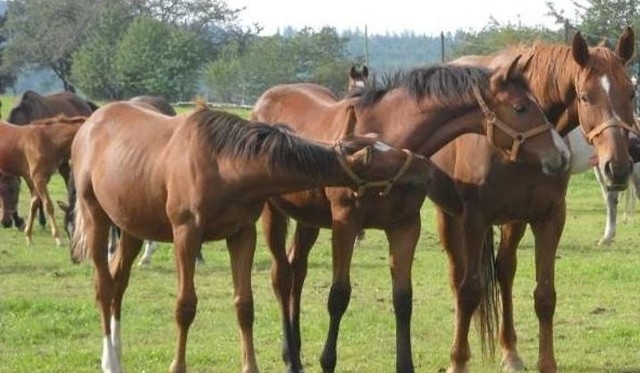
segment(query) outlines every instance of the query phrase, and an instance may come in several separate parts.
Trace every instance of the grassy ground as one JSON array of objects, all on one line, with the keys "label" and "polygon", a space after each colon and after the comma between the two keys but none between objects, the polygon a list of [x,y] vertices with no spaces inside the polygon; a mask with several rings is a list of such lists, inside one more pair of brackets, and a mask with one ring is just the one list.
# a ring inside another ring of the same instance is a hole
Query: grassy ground
[{"label": "grassy ground", "polygon": [[[598,189],[590,173],[573,177],[568,195],[568,219],[558,255],[556,281],[558,298],[555,322],[555,346],[560,372],[640,372],[640,299],[637,288],[640,283],[640,250],[638,221],[619,225],[616,243],[607,249],[595,245],[603,230],[604,209]],[[92,267],[88,264],[73,266],[69,260],[68,246],[56,247],[48,231],[35,228],[33,245],[26,246],[23,234],[13,229],[0,231],[0,372],[94,372],[100,370],[101,336],[98,313],[93,301]],[[394,372],[394,329],[386,241],[380,232],[369,231],[363,245],[355,251],[352,270],[353,294],[351,303],[343,320],[338,348],[338,372]],[[162,244],[150,269],[135,268],[125,300],[122,323],[124,366],[128,372],[167,372],[176,345],[173,312],[176,290],[175,268],[170,245]],[[413,353],[417,372],[438,372],[447,367],[453,322],[453,304],[448,285],[446,257],[441,250],[436,236],[432,205],[428,201],[423,207],[423,229],[414,267]],[[188,362],[191,372],[232,372],[240,370],[240,352],[227,253],[223,244],[219,242],[205,245],[206,264],[197,268],[196,281],[199,298],[198,313],[189,337]],[[324,231],[310,257],[309,276],[305,285],[302,320],[303,359],[307,372],[321,372],[317,360],[322,350],[327,328],[326,300],[331,278],[331,263],[328,232]],[[269,278],[270,259],[260,235],[253,271],[255,309],[255,343],[262,372],[276,372],[284,370],[280,358],[280,320]],[[537,357],[537,323],[533,309],[534,268],[531,236],[528,232],[519,250],[519,267],[514,290],[515,311],[521,355],[530,371],[534,370]],[[470,368],[472,372],[497,372],[499,363],[481,358],[476,335],[471,334],[473,356]],[[62,199],[64,195],[61,179],[56,175],[50,186],[54,199]],[[26,211],[27,196],[22,195],[21,211]]]}]

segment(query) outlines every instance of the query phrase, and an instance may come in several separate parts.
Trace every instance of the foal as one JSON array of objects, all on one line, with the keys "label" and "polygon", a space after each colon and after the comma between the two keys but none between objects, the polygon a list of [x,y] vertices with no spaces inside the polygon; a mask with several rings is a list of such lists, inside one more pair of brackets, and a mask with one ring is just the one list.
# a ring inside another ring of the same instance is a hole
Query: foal
[{"label": "foal", "polygon": [[84,122],[87,117],[57,117],[50,119],[34,122],[28,125],[18,126],[4,122],[0,122],[0,172],[7,175],[24,178],[31,195],[30,208],[25,230],[25,236],[29,245],[32,241],[32,231],[35,214],[39,204],[44,203],[45,211],[51,221],[51,229],[57,245],[61,244],[58,228],[55,219],[53,207],[48,191],[47,185],[51,177],[63,162],[67,162],[70,156],[71,143],[77,131]]}]

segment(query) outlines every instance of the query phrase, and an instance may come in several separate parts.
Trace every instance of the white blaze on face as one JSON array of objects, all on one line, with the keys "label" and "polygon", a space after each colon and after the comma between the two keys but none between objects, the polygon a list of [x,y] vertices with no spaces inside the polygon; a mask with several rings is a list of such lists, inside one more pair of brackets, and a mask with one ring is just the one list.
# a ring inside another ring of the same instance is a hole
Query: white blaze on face
[{"label": "white blaze on face", "polygon": [[[608,76],[607,75],[603,75],[600,79],[600,81],[601,85],[605,92],[610,104],[611,104],[611,96],[610,98],[611,92],[611,82]],[[612,107],[612,114],[615,119],[620,120],[620,119],[619,115],[615,112],[615,108]]]}]

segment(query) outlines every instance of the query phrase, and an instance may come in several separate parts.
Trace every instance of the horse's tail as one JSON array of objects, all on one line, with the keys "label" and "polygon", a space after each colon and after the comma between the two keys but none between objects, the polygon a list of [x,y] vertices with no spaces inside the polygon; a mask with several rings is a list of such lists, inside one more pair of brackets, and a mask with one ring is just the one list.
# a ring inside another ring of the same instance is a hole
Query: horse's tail
[{"label": "horse's tail", "polygon": [[481,347],[483,355],[488,356],[493,360],[495,356],[496,343],[498,332],[500,295],[497,280],[493,234],[493,226],[488,231],[482,247],[482,266],[485,270],[481,272],[482,295],[479,307],[475,315],[481,342]]},{"label": "horse's tail", "polygon": [[83,215],[83,209],[79,207],[81,205],[76,202],[74,210],[75,217],[73,235],[71,242],[71,246],[70,251],[71,259],[73,263],[78,264],[88,257],[87,241],[85,223],[85,219]]}]

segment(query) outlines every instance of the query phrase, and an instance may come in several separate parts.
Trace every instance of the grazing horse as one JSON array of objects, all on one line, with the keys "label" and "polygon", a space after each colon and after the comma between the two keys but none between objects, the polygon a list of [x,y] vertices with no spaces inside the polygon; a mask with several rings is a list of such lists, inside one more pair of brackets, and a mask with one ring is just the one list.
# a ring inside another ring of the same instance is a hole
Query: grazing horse
[{"label": "grazing horse", "polygon": [[[26,90],[21,97],[11,110],[7,122],[17,125],[24,125],[37,120],[55,117],[59,115],[64,115],[68,117],[81,116],[89,116],[97,107],[95,104],[82,98],[71,92],[66,91],[47,95],[43,95],[30,90]],[[59,171],[64,180],[66,185],[68,185],[69,174],[70,170],[69,164],[66,160],[59,165]],[[46,220],[41,206],[38,207],[40,224],[44,227]]]},{"label": "grazing horse", "polygon": [[[355,105],[358,119],[356,133],[376,132],[390,144],[428,156],[457,136],[465,132],[488,133],[490,142],[516,160],[551,173],[560,172],[568,165],[568,150],[558,134],[553,131],[526,87],[517,68],[518,58],[514,58],[510,66],[491,71],[487,69],[444,65],[414,70],[386,80],[387,86],[379,87],[375,81],[358,96],[337,101],[329,94],[322,94],[323,90],[308,84],[279,85],[268,90],[255,103],[252,118],[270,123],[287,122],[301,135],[315,140],[332,141],[340,134],[336,118],[347,105]],[[332,228],[333,280],[328,301],[330,328],[320,361],[324,372],[334,372],[337,360],[336,347],[340,321],[349,303],[351,290],[349,273],[355,236],[364,228],[382,229],[386,233],[390,248],[394,311],[396,319],[396,372],[414,372],[410,339],[410,325],[412,302],[411,267],[420,229],[420,209],[427,191],[422,187],[406,186],[376,193],[353,192],[344,188],[332,187],[270,197],[262,216],[267,244],[273,256],[272,281],[274,290],[283,310],[291,309],[292,319],[283,319],[283,355],[289,371],[301,371],[300,359],[290,360],[290,356],[299,356],[301,347],[300,328],[300,299],[307,270],[308,256],[321,228]],[[288,257],[285,249],[287,214],[298,222]]]},{"label": "grazing horse", "polygon": [[0,172],[6,175],[24,178],[31,195],[30,209],[25,230],[25,236],[30,245],[34,217],[38,206],[44,203],[44,208],[51,221],[52,234],[57,244],[61,244],[58,230],[53,211],[53,206],[47,189],[47,185],[51,177],[59,167],[61,163],[68,161],[70,154],[71,143],[81,124],[85,121],[87,117],[57,117],[34,122],[28,125],[18,126],[0,121]]},{"label": "grazing horse", "polygon": [[[142,239],[173,242],[179,283],[175,313],[177,325],[177,348],[171,368],[172,373],[185,372],[187,334],[196,312],[197,299],[194,283],[195,255],[203,241],[226,239],[230,255],[237,316],[240,328],[243,351],[243,373],[258,372],[253,342],[252,327],[254,314],[251,285],[251,270],[256,240],[256,221],[268,196],[327,185],[359,186],[362,181],[368,186],[390,181],[399,185],[426,185],[432,165],[426,158],[393,148],[370,136],[345,136],[333,146],[306,141],[283,128],[245,120],[233,114],[201,108],[192,113],[169,117],[128,102],[116,102],[104,106],[95,112],[77,134],[72,147],[72,164],[77,192],[76,223],[71,256],[76,262],[86,253],[90,254],[96,270],[96,295],[102,318],[103,343],[102,368],[104,372],[121,372],[120,320],[122,299],[128,283],[132,264],[142,245]],[[119,247],[109,269],[106,246],[109,227],[113,223],[122,229]],[[347,123],[342,135],[351,134],[354,121],[353,110],[346,110],[341,121]]]},{"label": "grazing horse", "polygon": [[[569,175],[546,175],[533,167],[518,167],[505,161],[502,155],[492,150],[487,141],[480,136],[464,136],[455,140],[431,158],[442,172],[437,172],[429,186],[429,196],[438,206],[439,235],[449,257],[451,286],[456,298],[455,326],[449,373],[465,372],[471,355],[468,339],[470,320],[476,309],[490,322],[496,322],[495,305],[498,290],[502,303],[502,318],[499,330],[499,342],[503,351],[503,368],[512,371],[522,370],[524,365],[517,352],[513,316],[512,287],[517,265],[516,250],[528,223],[532,229],[535,241],[536,285],[534,292],[534,307],[539,323],[539,346],[537,367],[540,372],[557,373],[557,364],[554,353],[553,322],[556,300],[554,277],[556,253],[565,222],[566,210],[565,198]],[[633,101],[634,88],[625,67],[634,52],[635,37],[632,28],[627,28],[621,36],[614,51],[604,46],[588,47],[580,33],[576,33],[571,45],[539,44],[527,49],[513,48],[485,57],[466,57],[454,63],[498,66],[507,63],[514,54],[524,54],[524,76],[545,113],[562,136],[579,126],[588,142],[594,146],[607,188],[614,190],[626,187],[632,166],[628,151],[628,132],[634,122]],[[502,224],[500,245],[494,262],[492,248],[482,244],[491,242],[492,224]],[[495,338],[493,324],[481,331],[488,339],[490,349]],[[496,276],[499,290],[495,286]]]},{"label": "grazing horse", "polygon": [[8,228],[13,225],[21,231],[24,227],[24,220],[18,216],[18,212],[17,212],[19,197],[20,179],[16,177],[0,174],[0,203],[2,207],[2,212],[1,223],[3,227]]}]

